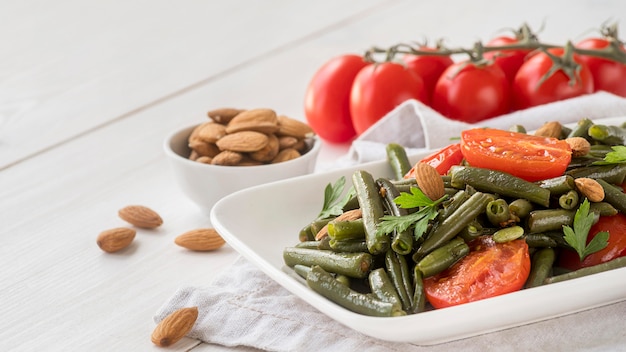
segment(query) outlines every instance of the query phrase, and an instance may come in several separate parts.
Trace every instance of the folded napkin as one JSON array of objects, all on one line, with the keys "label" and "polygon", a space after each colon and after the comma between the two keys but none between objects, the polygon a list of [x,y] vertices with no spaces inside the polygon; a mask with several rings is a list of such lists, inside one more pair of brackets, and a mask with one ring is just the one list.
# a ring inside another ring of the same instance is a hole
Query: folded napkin
[{"label": "folded napkin", "polygon": [[[198,306],[199,318],[188,336],[209,343],[234,347],[239,346],[271,351],[446,351],[452,350],[475,351],[513,351],[578,350],[593,351],[624,350],[626,345],[626,332],[623,327],[626,310],[626,301],[582,312],[479,336],[432,346],[422,346],[384,341],[361,334],[335,321],[292,294],[271,279],[241,256],[213,282],[204,287],[181,287],[155,314],[154,319],[157,323],[174,310],[183,307]],[[417,101],[408,101],[394,110],[354,141],[348,153],[333,166],[338,167],[386,158],[384,145],[393,141],[407,146],[411,152],[445,146],[464,129],[475,126],[447,119]],[[626,116],[626,99],[605,93],[590,95],[529,109],[485,121],[477,125],[504,128],[520,123],[528,129],[534,129],[549,121],[574,122],[584,117],[595,119],[605,117]]]}]

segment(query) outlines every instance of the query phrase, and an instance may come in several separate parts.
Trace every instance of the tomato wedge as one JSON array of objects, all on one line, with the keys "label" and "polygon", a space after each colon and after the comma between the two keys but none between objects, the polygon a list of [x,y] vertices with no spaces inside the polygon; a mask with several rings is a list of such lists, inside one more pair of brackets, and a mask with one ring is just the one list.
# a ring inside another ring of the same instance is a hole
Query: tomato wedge
[{"label": "tomato wedge", "polygon": [[531,263],[527,243],[523,240],[516,240],[504,243],[495,243],[490,236],[482,236],[469,243],[470,253],[465,257],[446,270],[434,276],[424,279],[424,287],[426,296],[431,305],[436,308],[443,308],[493,297],[520,290],[529,276]]},{"label": "tomato wedge", "polygon": [[490,128],[477,128],[463,131],[461,135],[461,151],[467,162],[472,166],[502,171],[532,182],[562,175],[571,161],[571,149],[567,142],[553,138],[542,137]]},{"label": "tomato wedge", "polygon": [[575,270],[603,263],[626,255],[626,215],[619,213],[617,215],[600,217],[599,221],[591,227],[588,237],[588,243],[599,232],[605,231],[609,233],[608,245],[603,249],[589,255],[580,261],[578,254],[573,250],[563,250],[559,256],[557,264],[561,267],[571,270]]},{"label": "tomato wedge", "polygon": [[[446,175],[451,167],[455,165],[459,165],[463,159],[463,155],[461,151],[460,143],[456,143],[443,148],[440,150],[422,159],[419,163],[426,163],[434,167],[440,175]],[[406,179],[415,177],[415,175],[417,164],[403,177]]]}]

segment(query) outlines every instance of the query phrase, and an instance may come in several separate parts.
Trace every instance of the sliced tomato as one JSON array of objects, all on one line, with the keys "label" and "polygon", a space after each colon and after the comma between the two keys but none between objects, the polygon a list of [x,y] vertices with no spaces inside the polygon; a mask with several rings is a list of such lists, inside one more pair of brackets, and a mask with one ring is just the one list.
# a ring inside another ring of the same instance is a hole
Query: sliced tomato
[{"label": "sliced tomato", "polygon": [[[446,175],[451,167],[455,165],[459,165],[463,159],[463,156],[461,152],[460,143],[456,143],[443,148],[440,150],[420,160],[420,163],[426,163],[434,167],[440,175]],[[415,175],[417,164],[403,177],[406,179],[415,177]]]},{"label": "sliced tomato", "polygon": [[553,138],[542,137],[490,128],[477,128],[463,131],[461,135],[461,151],[465,159],[471,166],[502,171],[532,182],[540,180],[559,176],[563,174],[571,160],[571,149],[567,142]]},{"label": "sliced tomato", "polygon": [[588,242],[595,237],[597,233],[605,231],[609,233],[608,246],[597,252],[590,254],[581,261],[577,253],[573,250],[563,250],[559,256],[558,266],[568,269],[574,270],[603,263],[626,255],[626,215],[619,213],[617,215],[600,217],[599,221],[591,227],[588,237]]},{"label": "sliced tomato", "polygon": [[470,253],[454,265],[440,273],[424,280],[424,286],[426,297],[433,307],[442,308],[480,300],[520,290],[523,286],[529,275],[531,263],[527,243],[523,240],[516,240],[504,243],[495,243],[490,236],[482,236],[470,243]]}]

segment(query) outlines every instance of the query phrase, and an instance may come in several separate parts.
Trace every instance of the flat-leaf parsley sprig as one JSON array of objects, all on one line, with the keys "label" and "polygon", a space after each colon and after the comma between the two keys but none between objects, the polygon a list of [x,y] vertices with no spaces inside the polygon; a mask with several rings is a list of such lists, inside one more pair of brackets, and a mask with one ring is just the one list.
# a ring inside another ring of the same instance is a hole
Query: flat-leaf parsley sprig
[{"label": "flat-leaf parsley sprig", "polygon": [[611,147],[612,151],[606,154],[603,160],[596,161],[592,164],[597,165],[604,165],[615,164],[626,163],[626,146],[618,145]]},{"label": "flat-leaf parsley sprig", "polygon": [[378,226],[377,233],[382,234],[387,234],[395,231],[402,232],[414,225],[414,234],[417,241],[426,231],[430,221],[438,216],[437,206],[447,198],[447,194],[439,199],[434,201],[429,198],[417,187],[410,187],[410,193],[402,193],[393,200],[402,208],[408,209],[413,208],[420,208],[417,212],[401,216],[397,216],[387,215],[380,218],[380,222]]},{"label": "flat-leaf parsley sprig", "polygon": [[594,214],[589,212],[590,205],[588,200],[586,198],[575,213],[573,225],[573,229],[569,226],[563,226],[564,236],[565,241],[577,252],[581,261],[588,255],[600,251],[608,245],[609,232],[598,232],[591,241],[587,245],[587,240],[590,228],[591,228],[594,222]]},{"label": "flat-leaf parsley sprig", "polygon": [[325,188],[324,195],[324,199],[322,209],[318,216],[318,220],[340,215],[343,213],[343,208],[349,201],[355,193],[353,186],[343,198],[342,197],[345,188],[346,178],[342,176],[333,184],[329,183]]}]

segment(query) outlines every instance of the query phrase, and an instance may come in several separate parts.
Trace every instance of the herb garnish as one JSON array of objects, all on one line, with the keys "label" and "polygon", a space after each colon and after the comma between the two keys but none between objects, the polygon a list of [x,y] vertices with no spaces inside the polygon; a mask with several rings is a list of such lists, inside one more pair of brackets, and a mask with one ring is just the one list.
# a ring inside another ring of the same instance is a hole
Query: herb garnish
[{"label": "herb garnish", "polygon": [[343,213],[343,208],[355,193],[353,186],[343,198],[340,198],[344,191],[346,180],[343,176],[336,181],[334,185],[330,183],[325,187],[323,206],[321,211],[318,216],[318,219],[323,219],[334,216],[337,216]]},{"label": "herb garnish", "polygon": [[612,151],[606,154],[603,160],[597,161],[592,164],[596,165],[604,165],[613,164],[626,163],[626,146],[618,145],[611,147]]},{"label": "herb garnish", "polygon": [[594,214],[589,212],[590,205],[588,200],[586,198],[575,213],[573,225],[573,229],[569,226],[563,226],[564,236],[565,241],[577,252],[581,261],[588,255],[601,250],[608,245],[609,232],[598,232],[593,239],[587,245],[587,239],[590,229],[594,222]]},{"label": "herb garnish", "polygon": [[421,209],[413,213],[401,216],[393,216],[389,215],[381,217],[377,232],[380,234],[392,233],[394,231],[401,232],[405,231],[414,225],[414,235],[417,241],[426,231],[429,221],[433,220],[438,214],[436,206],[448,197],[446,195],[438,200],[434,201],[429,198],[417,187],[410,187],[410,193],[402,193],[393,200],[402,208],[416,208],[420,207]]}]

